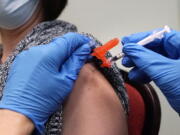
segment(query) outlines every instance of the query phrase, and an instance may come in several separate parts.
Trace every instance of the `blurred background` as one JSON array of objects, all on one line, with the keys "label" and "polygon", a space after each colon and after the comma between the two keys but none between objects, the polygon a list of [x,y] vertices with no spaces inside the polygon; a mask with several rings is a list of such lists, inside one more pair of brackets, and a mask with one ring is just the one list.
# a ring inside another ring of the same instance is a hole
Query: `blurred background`
[{"label": "blurred background", "polygon": [[[139,32],[150,30],[157,28],[163,27],[165,25],[169,25],[172,29],[180,30],[180,0],[69,0],[69,4],[64,13],[61,15],[59,19],[65,20],[75,24],[78,28],[80,32],[85,32],[90,33],[97,37],[100,41],[105,42],[115,37],[122,37],[129,34]],[[178,115],[171,109],[166,100],[162,95],[162,93],[156,88],[159,95],[161,101],[162,111],[162,120],[160,132],[160,135],[176,135],[180,134],[180,119]],[[118,48],[113,50],[114,54],[118,52]],[[120,64],[120,60],[118,65],[123,68]]]}]

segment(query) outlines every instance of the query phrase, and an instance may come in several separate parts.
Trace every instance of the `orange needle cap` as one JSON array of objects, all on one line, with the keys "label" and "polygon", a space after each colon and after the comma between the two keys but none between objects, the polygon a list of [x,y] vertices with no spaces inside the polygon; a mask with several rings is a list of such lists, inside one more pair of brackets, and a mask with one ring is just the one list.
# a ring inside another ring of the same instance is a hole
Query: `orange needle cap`
[{"label": "orange needle cap", "polygon": [[120,39],[116,38],[112,40],[111,40],[103,45],[94,49],[92,54],[91,55],[96,57],[98,59],[102,61],[102,63],[101,67],[105,67],[110,68],[111,67],[111,63],[106,57],[106,53],[111,49],[117,45],[119,44],[119,40]]}]

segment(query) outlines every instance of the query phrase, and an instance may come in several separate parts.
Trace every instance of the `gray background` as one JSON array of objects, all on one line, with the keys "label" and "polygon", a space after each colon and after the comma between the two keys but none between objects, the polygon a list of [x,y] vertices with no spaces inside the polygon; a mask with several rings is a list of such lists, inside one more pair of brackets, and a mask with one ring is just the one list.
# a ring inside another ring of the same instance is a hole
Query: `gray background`
[{"label": "gray background", "polygon": [[[167,24],[172,28],[179,30],[180,28],[180,0],[70,0],[69,4],[65,11],[60,18],[61,19],[71,22],[77,25],[80,32],[86,32],[91,33],[103,42],[105,42],[114,37],[121,37],[132,33],[150,30],[157,28],[162,27]],[[160,91],[156,88],[161,100],[162,108],[162,122],[160,131],[160,135],[180,135],[180,121],[179,117],[169,106],[166,100],[162,95]],[[114,54],[118,52],[118,48],[113,50]]]}]

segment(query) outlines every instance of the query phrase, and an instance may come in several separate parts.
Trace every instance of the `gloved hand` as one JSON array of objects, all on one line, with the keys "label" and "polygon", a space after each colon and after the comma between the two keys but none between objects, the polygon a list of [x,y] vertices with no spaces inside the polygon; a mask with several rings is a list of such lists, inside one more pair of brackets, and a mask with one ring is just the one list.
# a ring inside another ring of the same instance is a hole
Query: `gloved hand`
[{"label": "gloved hand", "polygon": [[46,45],[42,45],[35,47],[33,47],[19,54],[14,61],[10,69],[9,74],[1,102],[0,103],[0,108],[8,109],[13,111],[18,112],[26,116],[31,119],[35,126],[37,130],[37,134],[42,134],[44,130],[44,125],[47,120],[52,113],[56,111],[61,104],[71,91],[73,87],[74,83],[78,76],[79,71],[85,62],[88,58],[91,51],[89,44],[90,39],[82,35],[73,33],[70,33],[55,39],[50,43]]},{"label": "gloved hand", "polygon": [[[180,80],[180,57],[179,59],[180,53],[180,39],[179,35],[180,35],[178,32],[173,31],[172,33],[169,33],[165,35],[164,39],[160,40],[156,40],[156,41],[149,44],[144,47],[136,44],[135,43],[141,40],[145,37],[149,35],[151,33],[141,33],[130,36],[123,39],[123,43],[125,43],[123,50],[126,56],[123,58],[122,63],[124,66],[131,67],[136,66],[129,72],[129,77],[131,80],[135,80],[141,82],[147,82],[151,80],[153,80],[162,91],[166,97],[172,107],[179,113],[180,113],[180,84],[179,86]],[[176,48],[178,50],[173,50]],[[130,42],[132,43],[127,43]]]},{"label": "gloved hand", "polygon": [[[146,45],[145,46],[145,47],[154,51],[167,57],[172,59],[176,59],[180,58],[180,32],[174,31],[176,30],[171,30],[171,32],[169,33],[165,33],[164,38],[160,39],[156,39],[156,40]],[[157,29],[152,31],[146,32],[142,32],[130,35],[131,36],[127,36],[122,39],[122,43],[124,44],[131,43],[136,43],[143,39],[151,34],[156,31],[158,31],[161,29]]]}]

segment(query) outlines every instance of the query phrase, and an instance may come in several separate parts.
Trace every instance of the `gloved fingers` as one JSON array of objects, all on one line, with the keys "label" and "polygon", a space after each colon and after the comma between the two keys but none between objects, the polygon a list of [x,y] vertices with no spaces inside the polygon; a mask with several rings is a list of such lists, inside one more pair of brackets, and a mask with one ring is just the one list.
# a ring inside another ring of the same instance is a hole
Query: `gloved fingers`
[{"label": "gloved fingers", "polygon": [[154,30],[143,32],[141,32],[129,35],[130,36],[126,36],[122,38],[122,42],[123,44],[132,43],[136,43],[142,40],[148,36],[154,33],[155,32],[162,30],[162,28],[159,28]]},{"label": "gloved fingers", "polygon": [[152,80],[147,76],[147,74],[142,71],[141,71],[137,68],[136,67],[132,69],[128,74],[128,78],[133,81],[140,83],[148,83]]},{"label": "gloved fingers", "polygon": [[147,32],[143,32],[132,34],[128,36],[123,37],[121,42],[122,42],[123,45],[129,43],[136,43],[143,39],[153,33],[151,32],[153,31],[149,31]]},{"label": "gloved fingers", "polygon": [[60,70],[60,78],[63,75],[67,77],[67,79],[71,79],[69,80],[74,81],[76,80],[78,75],[80,71],[80,70],[85,63],[87,59],[88,59],[91,52],[91,49],[89,48],[89,44],[86,44],[84,45],[79,48],[73,53],[72,54],[68,59],[62,66]]},{"label": "gloved fingers", "polygon": [[126,67],[134,67],[135,65],[133,61],[127,56],[124,56],[122,60],[122,65]]},{"label": "gloved fingers", "polygon": [[[142,32],[134,34],[127,36],[126,36],[122,39],[122,43],[124,44],[131,43],[137,43],[147,37],[155,32],[159,31],[163,28],[158,28],[160,29],[154,29],[156,30],[146,32]],[[154,51],[158,53],[160,53],[165,56],[166,56],[166,52],[165,54],[163,44],[163,39],[155,39],[154,41],[146,45],[143,46]]]},{"label": "gloved fingers", "polygon": [[127,44],[123,47],[123,51],[134,63],[138,69],[146,73],[149,77],[153,77],[161,71],[162,72],[161,70],[165,70],[167,67],[167,66],[171,60],[161,55],[150,50],[145,48],[145,47],[135,44],[134,44],[130,43],[132,44]]},{"label": "gloved fingers", "polygon": [[167,53],[169,58],[173,59],[177,59],[180,58],[180,32],[178,32],[174,30],[173,30],[170,32],[165,34],[164,43],[163,41],[164,45],[164,49],[165,49]]},{"label": "gloved fingers", "polygon": [[[77,33],[68,33],[61,37],[55,39],[49,44],[48,45],[47,51],[51,57],[54,61],[54,62],[58,64],[58,66],[63,64],[72,54],[74,51],[83,45],[91,41],[90,40],[90,39],[85,36],[82,35]],[[90,49],[90,46],[89,47]],[[52,50],[49,50],[50,49]]]}]

